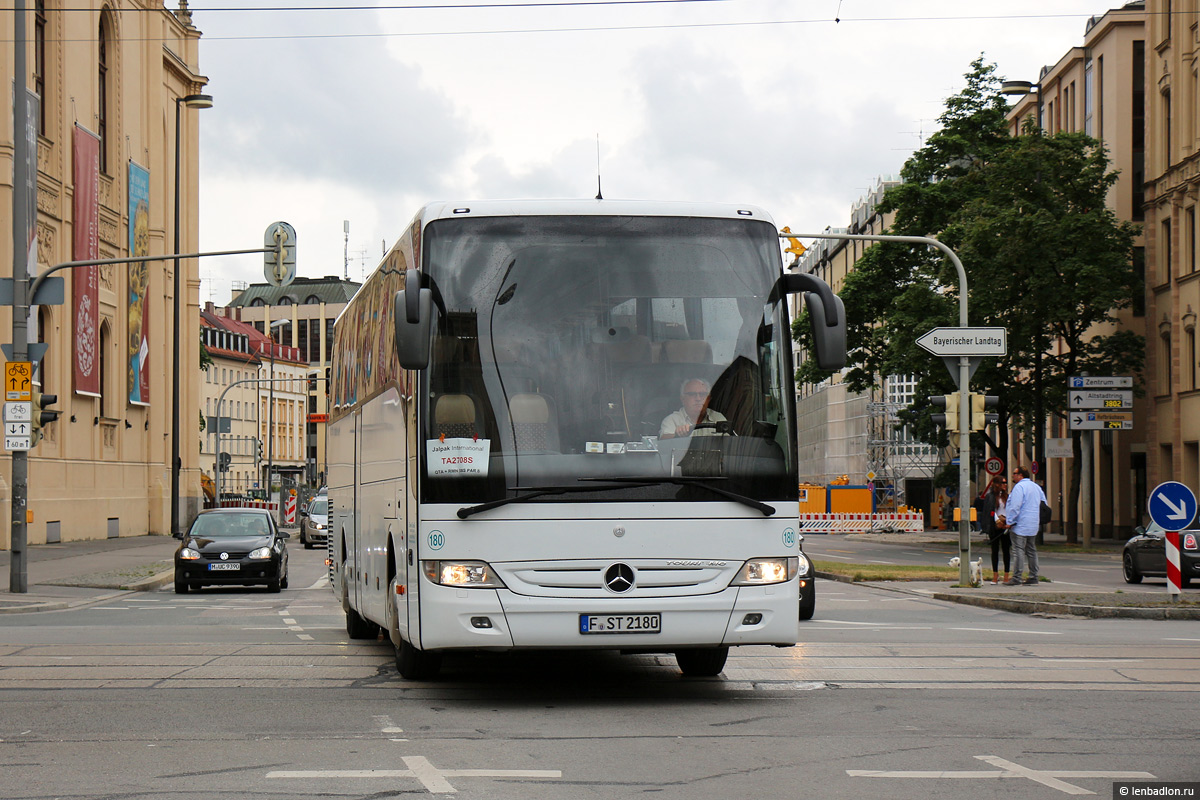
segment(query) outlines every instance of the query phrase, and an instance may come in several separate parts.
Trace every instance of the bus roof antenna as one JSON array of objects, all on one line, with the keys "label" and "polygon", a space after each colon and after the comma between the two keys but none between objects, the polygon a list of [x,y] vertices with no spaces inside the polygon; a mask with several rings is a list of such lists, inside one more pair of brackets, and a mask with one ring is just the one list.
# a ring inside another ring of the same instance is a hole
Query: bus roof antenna
[{"label": "bus roof antenna", "polygon": [[600,144],[599,135],[597,132],[596,137],[597,167],[597,194],[595,198],[597,200],[603,200],[601,188],[600,152]]}]

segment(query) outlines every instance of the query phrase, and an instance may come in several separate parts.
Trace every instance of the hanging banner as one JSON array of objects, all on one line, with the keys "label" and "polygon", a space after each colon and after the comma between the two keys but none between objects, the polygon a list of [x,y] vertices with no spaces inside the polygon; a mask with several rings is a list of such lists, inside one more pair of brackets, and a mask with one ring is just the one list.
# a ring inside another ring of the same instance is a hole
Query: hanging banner
[{"label": "hanging banner", "polygon": [[[128,399],[131,404],[145,405],[149,403],[149,373],[147,368],[149,315],[148,302],[149,263],[131,263],[128,268],[128,298],[127,379]],[[149,171],[131,161],[128,166],[128,216],[129,254],[132,258],[149,255]]]},{"label": "hanging banner", "polygon": [[[76,124],[74,134],[73,260],[97,259],[99,255],[98,242],[99,184],[99,137]],[[98,267],[91,266],[72,269],[72,280],[74,375],[74,392],[99,397],[98,328]]]}]

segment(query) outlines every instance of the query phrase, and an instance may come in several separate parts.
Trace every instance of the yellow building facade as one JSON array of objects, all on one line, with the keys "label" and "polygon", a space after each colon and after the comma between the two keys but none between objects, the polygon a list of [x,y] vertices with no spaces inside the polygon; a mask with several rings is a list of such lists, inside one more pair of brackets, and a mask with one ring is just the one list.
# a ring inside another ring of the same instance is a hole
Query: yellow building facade
[{"label": "yellow building facade", "polygon": [[1150,0],[1146,5],[1147,16],[1146,57],[1146,173],[1145,177],[1146,295],[1149,412],[1148,419],[1149,484],[1171,480],[1182,481],[1194,491],[1200,488],[1200,366],[1196,345],[1196,327],[1200,306],[1200,259],[1197,252],[1197,217],[1200,204],[1200,116],[1197,48],[1200,13],[1196,0]]},{"label": "yellow building facade", "polygon": [[[176,252],[175,211],[178,198],[180,252],[198,251],[199,111],[178,101],[205,90],[198,62],[199,34],[184,2],[169,10],[161,0],[27,0],[25,19],[27,64],[14,75],[15,13],[0,14],[0,84],[5,85],[0,123],[0,205],[5,219],[12,219],[14,138],[12,105],[14,80],[41,97],[31,121],[36,124],[36,255],[38,272],[79,257],[106,259]],[[173,435],[174,307],[181,307],[179,352],[180,518],[185,525],[202,503],[199,463],[199,277],[197,261],[181,261],[181,296],[176,297],[174,261],[154,261],[139,267],[113,265],[65,271],[65,304],[41,307],[30,323],[47,349],[35,382],[43,393],[57,395],[61,415],[28,457],[29,544],[170,532]],[[11,458],[4,452],[0,548],[10,548]],[[12,226],[0,228],[0,276],[11,277],[13,260]],[[10,339],[12,307],[0,307],[0,339]]]}]

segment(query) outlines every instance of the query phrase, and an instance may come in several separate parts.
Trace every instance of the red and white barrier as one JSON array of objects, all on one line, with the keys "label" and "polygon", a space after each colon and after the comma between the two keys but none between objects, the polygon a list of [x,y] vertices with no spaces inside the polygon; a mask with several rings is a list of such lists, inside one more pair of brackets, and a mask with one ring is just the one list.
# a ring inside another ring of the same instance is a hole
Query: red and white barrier
[{"label": "red and white barrier", "polygon": [[920,513],[880,513],[872,514],[827,513],[823,514],[799,514],[801,533],[864,533],[907,532],[918,533],[924,531],[924,515]]},{"label": "red and white barrier", "polygon": [[1165,545],[1167,565],[1167,587],[1169,595],[1176,596],[1181,595],[1181,574],[1179,540],[1179,531],[1165,531]]},{"label": "red and white barrier", "polygon": [[284,524],[293,526],[296,522],[296,515],[297,499],[295,494],[291,493],[285,498],[284,505]]}]

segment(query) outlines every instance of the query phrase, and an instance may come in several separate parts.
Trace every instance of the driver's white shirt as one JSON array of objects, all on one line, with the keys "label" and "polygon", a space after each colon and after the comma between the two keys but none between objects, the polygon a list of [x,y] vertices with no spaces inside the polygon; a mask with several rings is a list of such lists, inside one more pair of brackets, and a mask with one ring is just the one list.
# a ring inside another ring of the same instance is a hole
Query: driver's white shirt
[{"label": "driver's white shirt", "polygon": [[[680,425],[694,425],[693,421],[684,409],[680,408],[667,416],[663,421],[660,427],[659,437],[669,434],[673,436]],[[709,409],[704,416],[703,422],[714,423],[727,421],[726,417],[719,412]],[[704,428],[690,432],[692,436],[709,436],[714,435],[718,432],[712,428]]]}]

